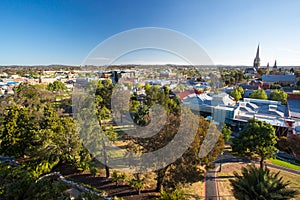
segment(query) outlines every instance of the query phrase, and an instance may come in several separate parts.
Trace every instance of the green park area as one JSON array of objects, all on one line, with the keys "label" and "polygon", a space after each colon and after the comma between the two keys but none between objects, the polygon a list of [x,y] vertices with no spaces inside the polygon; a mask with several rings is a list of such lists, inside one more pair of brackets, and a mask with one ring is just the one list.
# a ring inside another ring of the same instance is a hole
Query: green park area
[{"label": "green park area", "polygon": [[281,166],[287,168],[293,169],[295,170],[299,170],[300,172],[300,166],[298,165],[293,164],[288,162],[285,162],[285,161],[274,158],[272,158],[268,160],[272,163],[272,164]]}]

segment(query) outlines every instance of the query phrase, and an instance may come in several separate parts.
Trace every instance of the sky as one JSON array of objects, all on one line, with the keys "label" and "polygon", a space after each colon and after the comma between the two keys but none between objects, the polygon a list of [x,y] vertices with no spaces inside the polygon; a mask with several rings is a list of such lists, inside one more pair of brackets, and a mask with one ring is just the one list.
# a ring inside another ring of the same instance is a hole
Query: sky
[{"label": "sky", "polygon": [[[0,0],[0,65],[47,65],[52,64],[81,65],[95,47],[115,35],[128,30],[146,27],[155,27],[173,30],[190,38],[199,44],[206,52],[215,64],[234,65],[252,65],[256,52],[257,45],[260,44],[260,51],[261,65],[265,66],[269,62],[272,67],[276,58],[278,66],[300,66],[300,1],[296,0],[189,0],[182,1],[173,0]],[[166,52],[160,54],[159,52],[143,51],[145,53],[129,53],[124,62],[156,62],[180,62],[178,58],[162,59],[168,57]],[[119,45],[112,48],[119,48]]]}]

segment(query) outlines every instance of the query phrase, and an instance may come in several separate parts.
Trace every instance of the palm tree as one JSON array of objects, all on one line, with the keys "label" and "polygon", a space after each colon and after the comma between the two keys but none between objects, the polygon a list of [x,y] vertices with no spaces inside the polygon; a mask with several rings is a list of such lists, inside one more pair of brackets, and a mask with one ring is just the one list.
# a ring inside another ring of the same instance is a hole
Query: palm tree
[{"label": "palm tree", "polygon": [[278,200],[289,199],[293,198],[297,193],[295,190],[287,189],[289,182],[283,182],[282,177],[279,177],[279,173],[270,173],[270,170],[267,168],[257,168],[253,165],[242,168],[242,176],[236,172],[234,172],[235,179],[231,179],[230,181],[233,188],[233,193],[235,197],[240,200],[263,200],[274,199]]}]

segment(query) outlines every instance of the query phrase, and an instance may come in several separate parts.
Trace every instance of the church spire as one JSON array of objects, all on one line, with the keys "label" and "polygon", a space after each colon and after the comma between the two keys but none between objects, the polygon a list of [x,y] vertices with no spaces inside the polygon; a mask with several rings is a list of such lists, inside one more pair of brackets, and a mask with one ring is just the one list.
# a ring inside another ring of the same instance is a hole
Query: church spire
[{"label": "church spire", "polygon": [[256,58],[259,58],[259,44],[258,44],[256,56]]},{"label": "church spire", "polygon": [[276,59],[273,67],[275,69],[277,69],[277,63]]},{"label": "church spire", "polygon": [[259,45],[261,44],[258,44],[256,55],[256,57],[255,57],[253,66],[255,69],[259,69],[260,68],[260,64],[259,51]]}]

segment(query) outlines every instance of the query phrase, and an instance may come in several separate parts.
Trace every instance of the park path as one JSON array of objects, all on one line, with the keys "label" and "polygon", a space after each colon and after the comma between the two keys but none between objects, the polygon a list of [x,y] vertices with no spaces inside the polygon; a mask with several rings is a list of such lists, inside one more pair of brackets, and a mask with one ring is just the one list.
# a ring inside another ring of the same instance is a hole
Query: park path
[{"label": "park path", "polygon": [[206,172],[205,181],[205,199],[208,200],[216,200],[218,199],[217,188],[216,175],[218,168],[219,167],[215,167],[215,168],[210,170]]},{"label": "park path", "polygon": [[[220,167],[220,163],[225,164],[235,163],[239,162],[246,163],[250,163],[252,162],[248,159],[244,158],[239,158],[233,155],[226,151],[225,150],[224,155],[219,155],[215,162],[215,168],[211,169],[206,172],[205,179],[205,199],[208,200],[218,200],[220,199],[218,191],[218,185],[216,180]],[[266,163],[266,166],[277,169],[287,172],[292,173],[296,175],[300,175],[300,171],[292,169],[287,168],[269,163]]]}]

